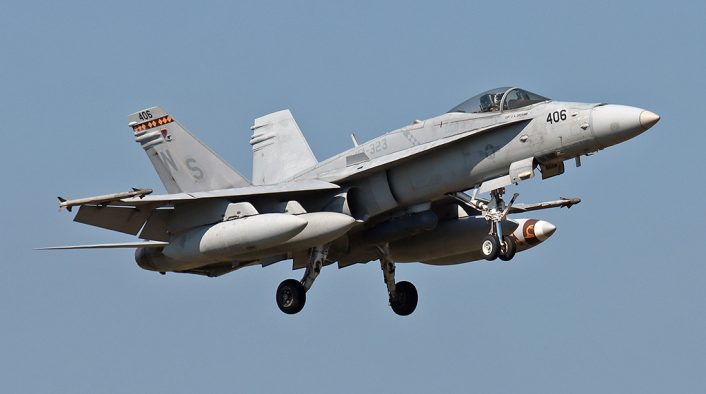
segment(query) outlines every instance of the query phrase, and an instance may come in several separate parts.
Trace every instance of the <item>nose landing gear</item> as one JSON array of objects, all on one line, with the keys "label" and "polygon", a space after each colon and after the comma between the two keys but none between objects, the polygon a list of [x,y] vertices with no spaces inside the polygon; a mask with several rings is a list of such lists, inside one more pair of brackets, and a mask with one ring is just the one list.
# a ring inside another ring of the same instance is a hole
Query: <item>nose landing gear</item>
[{"label": "nose landing gear", "polygon": [[485,259],[491,261],[499,258],[504,261],[508,261],[512,259],[516,252],[517,246],[514,240],[509,235],[503,235],[501,223],[506,217],[519,194],[514,193],[509,203],[505,204],[503,197],[505,191],[504,187],[490,191],[491,199],[487,204],[479,204],[477,208],[485,219],[490,222],[490,228],[489,235],[485,237],[481,245],[481,253]]},{"label": "nose landing gear", "polygon": [[505,204],[503,197],[506,188],[500,188],[490,191],[491,198],[488,202],[476,200],[474,191],[472,198],[462,193],[457,193],[449,195],[455,198],[460,202],[480,212],[483,217],[490,223],[490,230],[488,235],[482,241],[480,250],[483,257],[487,260],[491,261],[499,258],[504,261],[508,261],[512,259],[516,253],[517,247],[516,243],[512,237],[507,235],[503,235],[501,223],[505,220],[519,194],[514,193],[509,203]]}]

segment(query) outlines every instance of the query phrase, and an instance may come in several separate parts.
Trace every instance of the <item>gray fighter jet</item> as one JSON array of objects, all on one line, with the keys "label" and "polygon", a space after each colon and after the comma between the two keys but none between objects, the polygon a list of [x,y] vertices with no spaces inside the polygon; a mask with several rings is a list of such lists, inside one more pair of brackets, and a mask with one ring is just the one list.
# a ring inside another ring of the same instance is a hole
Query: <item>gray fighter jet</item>
[{"label": "gray fighter jet", "polygon": [[135,248],[136,263],[145,270],[218,276],[244,267],[292,260],[294,269],[305,269],[301,280],[287,279],[276,289],[276,302],[282,311],[291,315],[303,309],[307,293],[323,266],[337,262],[340,268],[379,259],[393,311],[403,316],[412,313],[417,306],[417,290],[409,281],[395,282],[395,263],[406,262],[446,265],[482,260],[511,260],[518,251],[524,251],[548,239],[556,229],[550,222],[534,219],[509,219],[508,215],[555,207],[570,207],[581,200],[565,199],[535,204],[515,204],[517,193],[506,203],[504,196],[506,187],[534,177],[538,168],[543,180],[564,173],[564,162],[574,158],[578,167],[581,157],[632,138],[656,124],[660,116],[646,110],[629,106],[555,101],[519,88],[498,88],[476,95],[439,116],[415,122],[360,145],[352,134],[353,148],[319,163],[310,149],[289,110],[280,111],[255,119],[252,129],[253,171],[251,183],[192,135],[161,108],[153,107],[128,116],[135,139],[147,154],[169,194],[153,195],[151,189],[134,189],[128,192],[70,200],[60,198],[60,208],[80,207],[74,221],[139,236],[140,242],[56,247],[44,249]]}]

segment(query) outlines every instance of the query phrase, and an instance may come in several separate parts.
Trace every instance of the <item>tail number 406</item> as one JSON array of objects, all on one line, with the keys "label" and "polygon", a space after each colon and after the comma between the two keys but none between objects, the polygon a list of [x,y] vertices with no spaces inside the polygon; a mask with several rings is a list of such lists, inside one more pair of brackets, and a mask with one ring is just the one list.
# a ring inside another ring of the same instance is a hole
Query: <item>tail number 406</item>
[{"label": "tail number 406", "polygon": [[148,120],[153,118],[153,116],[149,110],[144,111],[140,112],[139,113],[139,118],[141,121]]}]

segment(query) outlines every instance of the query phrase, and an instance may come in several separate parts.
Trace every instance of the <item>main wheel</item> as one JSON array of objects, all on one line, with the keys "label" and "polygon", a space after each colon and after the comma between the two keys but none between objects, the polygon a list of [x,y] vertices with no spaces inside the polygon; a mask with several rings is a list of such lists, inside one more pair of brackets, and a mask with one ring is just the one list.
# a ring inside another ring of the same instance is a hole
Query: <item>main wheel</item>
[{"label": "main wheel", "polygon": [[516,253],[517,247],[516,242],[509,236],[505,235],[503,238],[503,245],[501,245],[498,257],[504,261],[509,261],[513,258]]},{"label": "main wheel", "polygon": [[498,256],[500,247],[498,239],[493,235],[487,235],[483,240],[481,244],[481,254],[485,259],[490,261],[495,260]]},{"label": "main wheel", "polygon": [[295,314],[302,310],[305,304],[306,298],[306,290],[300,282],[294,279],[287,279],[278,286],[276,294],[276,302],[281,311],[287,314]]},{"label": "main wheel", "polygon": [[396,296],[390,300],[391,307],[396,314],[403,316],[411,315],[416,308],[418,300],[418,294],[416,288],[412,283],[405,281],[401,281],[396,284],[396,291],[395,289]]}]

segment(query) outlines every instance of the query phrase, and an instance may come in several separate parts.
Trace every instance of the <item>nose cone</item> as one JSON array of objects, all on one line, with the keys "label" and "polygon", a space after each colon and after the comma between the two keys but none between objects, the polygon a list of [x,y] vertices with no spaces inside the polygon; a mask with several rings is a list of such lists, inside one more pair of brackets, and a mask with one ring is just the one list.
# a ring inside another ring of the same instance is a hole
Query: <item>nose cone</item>
[{"label": "nose cone", "polygon": [[660,120],[660,116],[650,111],[644,110],[640,115],[640,123],[645,130],[649,129],[650,128]]},{"label": "nose cone", "polygon": [[593,109],[591,117],[593,134],[600,144],[606,147],[626,141],[642,133],[651,127],[659,121],[660,117],[652,112],[644,110],[640,108],[620,105],[603,105]]}]

